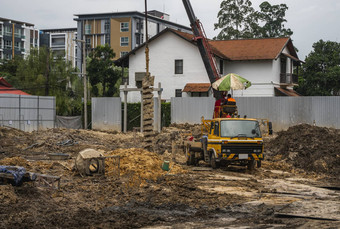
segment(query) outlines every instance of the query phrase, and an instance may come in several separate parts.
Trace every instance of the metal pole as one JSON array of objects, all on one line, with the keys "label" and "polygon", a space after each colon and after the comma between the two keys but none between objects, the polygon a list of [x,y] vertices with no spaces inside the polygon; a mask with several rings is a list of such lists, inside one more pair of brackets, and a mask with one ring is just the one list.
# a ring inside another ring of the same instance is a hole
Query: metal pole
[{"label": "metal pole", "polygon": [[159,88],[158,93],[158,131],[160,134],[161,130],[161,92],[162,94],[161,88],[161,84],[159,81],[158,86],[158,90]]},{"label": "metal pole", "polygon": [[141,95],[141,111],[140,126],[140,132],[143,133],[143,128],[144,122],[143,117],[144,119],[144,108],[143,97],[143,93],[142,89],[140,93]]},{"label": "metal pole", "polygon": [[83,47],[83,69],[82,69],[84,85],[84,129],[87,129],[87,87],[86,70],[86,60],[85,45],[86,47],[85,38],[85,33],[83,36],[83,40],[84,42],[82,43]]},{"label": "metal pole", "polygon": [[125,91],[124,89],[124,126],[123,128],[125,134],[127,131],[127,92],[128,94],[127,88],[127,84],[125,81],[124,87]]},{"label": "metal pole", "polygon": [[147,6],[147,0],[145,0],[145,19],[146,35],[145,49],[146,59],[146,75],[148,78],[149,74],[149,54],[148,39],[149,41],[148,36],[148,23]]}]

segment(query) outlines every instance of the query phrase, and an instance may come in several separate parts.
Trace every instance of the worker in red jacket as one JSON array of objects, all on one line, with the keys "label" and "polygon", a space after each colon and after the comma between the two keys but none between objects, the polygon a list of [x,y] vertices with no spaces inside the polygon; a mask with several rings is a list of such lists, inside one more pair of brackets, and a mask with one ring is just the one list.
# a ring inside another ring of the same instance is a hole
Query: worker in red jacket
[{"label": "worker in red jacket", "polygon": [[227,101],[225,97],[226,96],[226,92],[223,92],[222,95],[223,96],[219,99],[215,101],[215,105],[214,110],[213,118],[219,118],[220,116],[220,112],[223,104]]}]

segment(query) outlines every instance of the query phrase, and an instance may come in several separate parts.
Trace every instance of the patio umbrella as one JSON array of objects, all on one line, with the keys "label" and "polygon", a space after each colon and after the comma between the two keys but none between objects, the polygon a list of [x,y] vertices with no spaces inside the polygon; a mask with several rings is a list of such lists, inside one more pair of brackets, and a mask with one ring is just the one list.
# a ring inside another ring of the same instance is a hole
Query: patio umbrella
[{"label": "patio umbrella", "polygon": [[220,91],[240,90],[246,89],[247,88],[251,86],[251,82],[244,78],[234,73],[230,73],[215,81],[212,85],[212,86],[215,90]]}]

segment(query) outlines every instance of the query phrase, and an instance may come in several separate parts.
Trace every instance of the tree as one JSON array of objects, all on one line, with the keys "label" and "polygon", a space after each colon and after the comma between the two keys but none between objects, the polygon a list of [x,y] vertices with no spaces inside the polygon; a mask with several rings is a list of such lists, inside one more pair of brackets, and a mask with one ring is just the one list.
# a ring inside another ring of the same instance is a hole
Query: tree
[{"label": "tree", "polygon": [[254,14],[255,10],[252,8],[252,4],[250,0],[225,0],[221,2],[220,7],[221,8],[217,15],[218,19],[218,23],[214,24],[215,29],[222,29],[218,35],[215,39],[232,39],[236,38],[237,39],[243,37],[243,30],[247,28],[248,30],[250,29],[249,22],[256,19]]},{"label": "tree", "polygon": [[118,88],[114,86],[120,78],[121,74],[118,69],[114,66],[113,59],[116,55],[107,43],[105,46],[97,46],[89,55],[90,61],[87,67],[87,70],[91,87],[91,91],[94,96],[114,96]]},{"label": "tree", "polygon": [[272,5],[268,2],[266,1],[260,4],[261,13],[260,11],[259,15],[259,18],[264,24],[261,29],[261,37],[265,38],[266,37],[285,37],[290,36],[294,33],[289,29],[286,29],[283,24],[288,21],[285,18],[285,13],[288,8],[286,4]]},{"label": "tree", "polygon": [[291,36],[293,33],[291,30],[284,27],[284,23],[288,21],[285,18],[285,13],[288,8],[286,4],[272,5],[266,1],[260,4],[260,11],[256,11],[252,8],[252,4],[250,0],[223,0],[220,6],[222,8],[218,13],[218,23],[214,23],[215,29],[221,29],[220,33],[213,39],[228,39],[251,38],[281,37]]},{"label": "tree", "polygon": [[7,80],[15,87],[33,95],[44,96],[56,96],[56,110],[58,115],[80,115],[79,108],[81,105],[81,89],[76,86],[80,80],[76,75],[72,74],[73,70],[71,64],[63,58],[59,56],[55,56],[47,47],[40,47],[39,49],[33,48],[31,49],[29,54],[26,59],[18,58],[17,57],[13,60],[4,63],[1,69]]},{"label": "tree", "polygon": [[313,50],[307,57],[303,66],[302,75],[299,80],[299,87],[295,89],[300,93],[307,96],[323,96],[340,95],[340,43],[329,41],[325,41],[321,40],[313,44]]}]

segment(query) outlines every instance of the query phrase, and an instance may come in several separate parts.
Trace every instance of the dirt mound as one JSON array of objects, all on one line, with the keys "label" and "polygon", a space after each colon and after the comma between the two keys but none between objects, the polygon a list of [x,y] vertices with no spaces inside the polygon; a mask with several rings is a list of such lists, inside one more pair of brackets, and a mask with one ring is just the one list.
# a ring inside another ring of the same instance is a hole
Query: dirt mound
[{"label": "dirt mound", "polygon": [[15,193],[14,187],[11,185],[0,185],[0,202],[6,204],[12,204],[17,202],[17,197]]},{"label": "dirt mound", "polygon": [[340,176],[340,130],[336,129],[313,126],[306,124],[302,124],[291,127],[286,131],[279,132],[277,137],[266,144],[267,154],[270,156],[277,156],[274,158],[281,158],[294,166],[294,167],[302,169],[306,171],[310,171],[318,173],[326,173],[335,176]]},{"label": "dirt mound", "polygon": [[[168,173],[167,171],[162,170],[162,165],[164,161],[162,157],[156,153],[150,152],[146,150],[138,148],[133,148],[129,149],[118,149],[114,151],[109,152],[105,155],[120,155],[120,175],[122,176],[126,175],[130,175],[134,177],[138,177],[143,180],[153,180],[154,182],[158,178]],[[170,171],[169,173],[174,174],[187,173],[179,166],[170,161]],[[109,173],[116,168],[115,167],[111,159],[106,159],[106,165],[105,165],[107,173]]]}]

